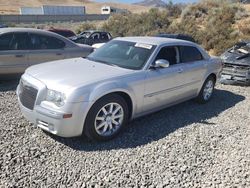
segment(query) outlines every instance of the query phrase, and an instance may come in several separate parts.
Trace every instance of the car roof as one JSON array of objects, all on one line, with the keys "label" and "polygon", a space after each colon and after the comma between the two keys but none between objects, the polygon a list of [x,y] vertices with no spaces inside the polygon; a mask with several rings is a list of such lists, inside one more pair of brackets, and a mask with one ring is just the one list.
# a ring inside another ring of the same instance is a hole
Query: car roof
[{"label": "car roof", "polygon": [[158,45],[156,46],[167,44],[165,43],[178,44],[183,44],[190,45],[194,46],[195,44],[195,43],[183,40],[177,39],[168,38],[156,37],[119,37],[114,40],[116,40],[127,41],[139,43],[151,44],[152,45]]},{"label": "car roof", "polygon": [[25,32],[40,33],[45,33],[52,34],[53,36],[54,32],[53,34],[52,32],[40,29],[30,28],[16,28],[10,27],[8,28],[0,28],[0,33],[13,32]]},{"label": "car roof", "polygon": [[0,34],[4,33],[13,32],[30,32],[38,34],[45,34],[51,36],[52,36],[65,40],[65,37],[61,37],[63,36],[57,34],[57,33],[52,32],[48,30],[37,29],[33,28],[0,28]]},{"label": "car roof", "polygon": [[195,40],[192,36],[185,34],[173,34],[163,33],[159,33],[161,34],[157,34],[156,37],[160,37],[173,38],[184,40],[191,41],[191,42],[195,42]]},{"label": "car roof", "polygon": [[198,48],[203,55],[205,59],[209,59],[210,57],[206,51],[201,47],[197,44],[196,43],[184,40],[170,38],[154,37],[119,37],[112,40],[115,40],[131,42],[146,44],[155,45],[157,46],[172,45],[176,46],[181,45],[186,46],[190,46]]},{"label": "car roof", "polygon": [[109,32],[98,30],[85,30],[80,33],[85,32],[91,32],[89,33],[100,32],[109,33]]},{"label": "car roof", "polygon": [[66,29],[54,28],[50,28],[46,31],[59,31],[72,32],[72,33],[74,32],[68,29]]},{"label": "car roof", "polygon": [[156,37],[161,36],[174,37],[178,37],[180,35],[178,34],[171,34],[159,33],[161,34],[157,34]]},{"label": "car roof", "polygon": [[76,44],[72,41],[56,33],[49,31],[40,29],[28,28],[0,28],[0,34],[11,32],[30,32],[34,34],[49,35],[47,36],[55,37],[62,40],[68,44],[68,45],[72,46],[76,46]]}]

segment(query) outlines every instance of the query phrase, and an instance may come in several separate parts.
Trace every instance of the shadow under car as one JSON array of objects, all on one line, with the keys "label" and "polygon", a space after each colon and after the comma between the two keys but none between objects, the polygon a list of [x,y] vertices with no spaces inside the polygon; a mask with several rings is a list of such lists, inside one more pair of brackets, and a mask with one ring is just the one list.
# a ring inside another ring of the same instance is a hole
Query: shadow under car
[{"label": "shadow under car", "polygon": [[212,124],[206,121],[209,119],[217,116],[224,111],[234,106],[245,99],[245,97],[240,95],[235,94],[229,91],[221,90],[216,89],[213,98],[207,103],[203,105],[197,103],[192,100],[173,106],[152,114],[131,121],[129,125],[125,129],[125,130],[114,139],[106,142],[93,142],[89,140],[85,137],[65,138],[60,137],[46,133],[50,136],[59,142],[75,150],[86,151],[98,151],[105,150],[120,149],[133,148],[151,143],[151,142],[159,140],[167,136],[177,130],[181,128],[189,125],[195,123],[202,123],[206,125]]}]

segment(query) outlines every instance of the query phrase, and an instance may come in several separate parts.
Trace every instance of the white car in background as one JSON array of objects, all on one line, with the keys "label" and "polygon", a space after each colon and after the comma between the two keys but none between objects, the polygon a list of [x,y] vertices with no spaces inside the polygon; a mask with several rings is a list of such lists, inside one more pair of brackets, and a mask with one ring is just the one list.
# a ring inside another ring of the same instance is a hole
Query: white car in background
[{"label": "white car in background", "polygon": [[98,43],[91,46],[95,49],[97,49],[103,46],[105,43]]}]

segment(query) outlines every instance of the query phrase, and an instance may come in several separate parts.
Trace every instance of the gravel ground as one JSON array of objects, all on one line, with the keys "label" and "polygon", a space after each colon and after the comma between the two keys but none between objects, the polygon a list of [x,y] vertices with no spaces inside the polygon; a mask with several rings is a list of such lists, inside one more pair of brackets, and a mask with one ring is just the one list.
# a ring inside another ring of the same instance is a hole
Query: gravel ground
[{"label": "gravel ground", "polygon": [[218,85],[213,100],[207,104],[200,105],[190,101],[133,121],[119,137],[111,141],[103,143],[93,143],[83,138],[65,139],[50,135],[33,126],[22,117],[18,106],[15,92],[16,82],[0,83],[0,187],[133,187],[168,187],[172,188],[189,187],[250,187],[250,87]]}]

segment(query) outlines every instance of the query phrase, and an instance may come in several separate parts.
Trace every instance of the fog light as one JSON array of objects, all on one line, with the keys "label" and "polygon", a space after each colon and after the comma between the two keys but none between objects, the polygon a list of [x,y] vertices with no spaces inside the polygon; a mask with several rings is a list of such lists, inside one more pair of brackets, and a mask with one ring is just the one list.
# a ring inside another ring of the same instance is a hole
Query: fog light
[{"label": "fog light", "polygon": [[54,131],[54,125],[53,124],[49,124],[48,127],[50,131]]}]

